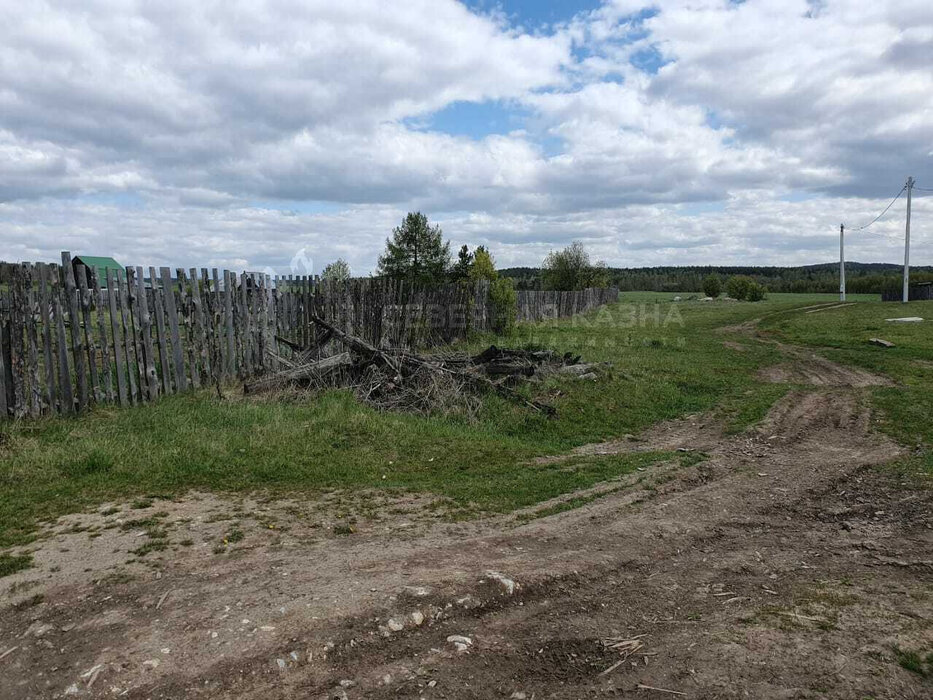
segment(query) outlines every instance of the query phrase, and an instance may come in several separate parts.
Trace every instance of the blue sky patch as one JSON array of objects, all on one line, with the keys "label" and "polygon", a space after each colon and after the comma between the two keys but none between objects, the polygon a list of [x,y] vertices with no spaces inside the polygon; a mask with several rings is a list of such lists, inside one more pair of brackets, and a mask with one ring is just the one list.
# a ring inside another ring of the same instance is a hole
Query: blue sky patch
[{"label": "blue sky patch", "polygon": [[499,10],[505,13],[511,24],[524,26],[531,29],[546,24],[554,24],[568,21],[581,12],[587,12],[599,8],[603,3],[599,0],[466,0],[465,4],[472,10],[484,13]]},{"label": "blue sky patch", "polygon": [[456,136],[464,136],[476,139],[480,139],[491,134],[504,134],[524,128],[528,112],[519,105],[499,100],[491,100],[482,102],[472,102],[460,101],[452,103],[429,116],[405,120],[405,125],[416,130],[441,132]]}]

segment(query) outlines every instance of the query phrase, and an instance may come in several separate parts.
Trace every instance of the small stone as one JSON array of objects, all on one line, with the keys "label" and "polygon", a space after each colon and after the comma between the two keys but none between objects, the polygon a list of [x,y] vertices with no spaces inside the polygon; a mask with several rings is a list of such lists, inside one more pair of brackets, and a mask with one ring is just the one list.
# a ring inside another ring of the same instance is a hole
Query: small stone
[{"label": "small stone", "polygon": [[154,669],[158,667],[160,663],[159,659],[149,659],[151,660],[146,660],[141,663],[144,665]]},{"label": "small stone", "polygon": [[430,680],[427,685],[429,688],[433,688],[437,685],[437,681],[435,680]]},{"label": "small stone", "polygon": [[412,621],[415,626],[419,626],[423,624],[425,618],[423,614],[419,611],[413,611],[410,616]]},{"label": "small stone", "polygon": [[285,669],[287,665],[285,660],[280,658],[276,659],[276,661],[277,667],[281,670]]},{"label": "small stone", "polygon": [[389,674],[385,674],[382,678],[383,685],[387,685],[391,684],[392,680],[392,676]]},{"label": "small stone", "polygon": [[879,338],[870,338],[867,343],[886,348],[891,348],[895,347],[895,344],[889,341]]},{"label": "small stone", "polygon": [[64,694],[67,695],[78,695],[79,691],[77,684],[72,684],[65,689]]},{"label": "small stone", "polygon": [[460,635],[451,635],[447,637],[447,642],[454,644],[455,647],[458,653],[466,652],[472,646],[473,642],[471,638]]},{"label": "small stone", "polygon": [[526,700],[527,696],[526,692],[520,691],[515,691],[510,697],[511,700]]},{"label": "small stone", "polygon": [[355,686],[355,681],[348,679],[344,679],[339,682],[339,685],[343,688],[351,688]]},{"label": "small stone", "polygon": [[406,586],[404,590],[408,593],[414,596],[419,597],[424,597],[430,595],[430,590],[428,587],[420,586]]},{"label": "small stone", "polygon": [[515,581],[496,571],[488,570],[485,573],[486,576],[498,582],[508,595],[512,595],[517,585]]},{"label": "small stone", "polygon": [[391,631],[396,632],[402,631],[404,628],[404,623],[394,619],[395,618],[390,618],[387,623],[387,626]]}]

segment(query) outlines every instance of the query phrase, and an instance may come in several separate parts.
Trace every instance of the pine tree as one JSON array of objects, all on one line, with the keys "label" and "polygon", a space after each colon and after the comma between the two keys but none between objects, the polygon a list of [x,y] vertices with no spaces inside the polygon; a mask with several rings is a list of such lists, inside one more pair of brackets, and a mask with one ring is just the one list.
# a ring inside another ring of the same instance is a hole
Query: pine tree
[{"label": "pine tree", "polygon": [[464,281],[470,278],[474,259],[474,255],[470,253],[467,245],[463,245],[458,254],[458,261],[454,264],[451,275],[454,281]]},{"label": "pine tree", "polygon": [[395,228],[391,239],[386,239],[386,251],[379,259],[378,274],[398,279],[404,279],[413,283],[433,285],[442,283],[450,265],[450,255],[449,244],[443,241],[441,228],[437,225],[429,226],[427,217],[419,212],[407,214],[401,225]]}]

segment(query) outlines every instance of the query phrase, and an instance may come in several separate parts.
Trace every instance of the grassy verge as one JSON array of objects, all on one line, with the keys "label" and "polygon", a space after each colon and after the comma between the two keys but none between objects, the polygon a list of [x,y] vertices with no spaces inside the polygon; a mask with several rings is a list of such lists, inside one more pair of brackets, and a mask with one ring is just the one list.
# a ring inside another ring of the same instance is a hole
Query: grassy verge
[{"label": "grassy verge", "polygon": [[507,512],[593,485],[652,456],[630,456],[613,460],[593,460],[568,469],[567,465],[527,466],[533,457],[563,452],[577,445],[636,433],[657,422],[717,407],[738,430],[761,417],[778,392],[755,381],[756,369],[780,360],[774,347],[743,338],[743,351],[725,348],[717,328],[833,299],[828,295],[776,295],[758,304],[718,302],[672,302],[673,294],[624,294],[620,303],[576,319],[520,326],[503,344],[546,346],[583,355],[587,360],[613,362],[613,369],[597,383],[555,378],[534,387],[539,398],[555,404],[560,416],[553,421],[492,396],[487,397],[477,420],[377,413],[356,403],[347,393],[336,392],[304,401],[246,400],[234,397],[220,402],[208,392],[168,398],[156,404],[126,409],[100,408],[78,418],[53,418],[7,426],[0,438],[0,547],[28,542],[39,522],[114,499],[179,495],[191,489],[225,492],[264,490],[284,493],[339,488],[384,488],[430,492],[450,499],[455,509]]}]

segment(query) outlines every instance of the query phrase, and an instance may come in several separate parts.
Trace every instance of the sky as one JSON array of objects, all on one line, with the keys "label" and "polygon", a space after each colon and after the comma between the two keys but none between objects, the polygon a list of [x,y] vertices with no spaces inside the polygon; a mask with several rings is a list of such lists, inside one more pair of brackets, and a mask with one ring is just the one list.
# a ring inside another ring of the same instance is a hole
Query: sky
[{"label": "sky", "polygon": [[906,197],[870,228],[854,231],[883,210],[912,174],[921,188],[913,191],[911,261],[933,265],[933,4],[927,0],[567,0],[407,0],[398,4],[377,0],[159,0],[0,0],[0,260],[57,260],[61,251],[114,256],[124,264],[225,267],[305,275],[342,256],[358,276],[372,272],[387,237],[408,211],[423,211],[453,245],[489,246],[499,266],[538,265],[547,253],[577,240],[611,266],[722,264],[797,265],[838,260],[838,224],[846,223],[848,260],[902,262]]}]

